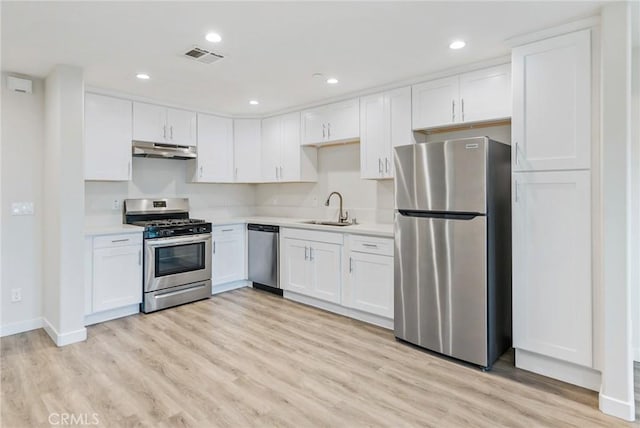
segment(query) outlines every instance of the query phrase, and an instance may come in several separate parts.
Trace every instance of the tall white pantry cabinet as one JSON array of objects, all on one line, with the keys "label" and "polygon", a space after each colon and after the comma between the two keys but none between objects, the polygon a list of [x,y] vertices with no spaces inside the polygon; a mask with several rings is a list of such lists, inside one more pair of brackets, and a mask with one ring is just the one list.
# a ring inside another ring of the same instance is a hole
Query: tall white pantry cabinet
[{"label": "tall white pantry cabinet", "polygon": [[[516,350],[516,366],[556,377],[554,369],[564,373],[580,372],[580,367],[593,369],[593,293],[591,265],[592,242],[591,231],[591,91],[591,30],[588,29],[543,40],[514,48],[512,52],[513,102],[512,137],[513,277],[513,345]],[[563,380],[589,387],[595,386],[582,375],[565,376]]]}]

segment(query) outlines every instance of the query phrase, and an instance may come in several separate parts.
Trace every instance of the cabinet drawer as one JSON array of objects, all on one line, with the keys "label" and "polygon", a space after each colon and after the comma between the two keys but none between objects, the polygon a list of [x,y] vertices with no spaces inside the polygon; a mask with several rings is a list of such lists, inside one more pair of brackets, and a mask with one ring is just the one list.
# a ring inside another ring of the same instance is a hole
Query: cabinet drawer
[{"label": "cabinet drawer", "polygon": [[366,253],[393,256],[394,252],[394,247],[392,239],[379,238],[375,237],[361,236],[350,235],[349,237],[352,251]]},{"label": "cabinet drawer", "polygon": [[142,245],[142,233],[131,233],[127,234],[106,235],[94,237],[93,246],[94,249],[100,248],[115,247],[133,245]]},{"label": "cabinet drawer", "polygon": [[234,225],[226,225],[214,226],[212,230],[214,236],[222,236],[226,234],[237,233],[243,233],[246,229],[246,224],[236,224]]}]

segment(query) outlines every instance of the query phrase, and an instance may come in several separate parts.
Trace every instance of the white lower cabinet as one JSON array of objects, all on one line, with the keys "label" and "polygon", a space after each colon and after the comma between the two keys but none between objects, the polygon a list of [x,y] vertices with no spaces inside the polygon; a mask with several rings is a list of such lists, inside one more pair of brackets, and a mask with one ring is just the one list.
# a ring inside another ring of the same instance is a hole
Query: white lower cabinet
[{"label": "white lower cabinet", "polygon": [[246,279],[246,245],[245,224],[218,226],[213,228],[212,261],[212,286],[216,286]]},{"label": "white lower cabinet", "polygon": [[86,291],[85,311],[87,315],[116,309],[141,303],[143,279],[142,274],[142,236],[140,232],[129,234],[107,235],[87,237],[86,248],[88,254],[84,257],[90,264],[90,268],[87,274],[85,287]]},{"label": "white lower cabinet", "polygon": [[342,250],[342,235],[333,233],[302,231],[297,231],[290,229],[281,229],[281,235],[282,239],[281,250],[280,280],[282,289],[328,302],[337,303],[341,302],[341,282],[342,272],[341,268]]},{"label": "white lower cabinet", "polygon": [[545,171],[513,174],[513,347],[586,367],[592,367],[592,329],[591,236],[591,224],[590,171]]},{"label": "white lower cabinet", "polygon": [[[392,319],[394,314],[394,276],[393,243],[391,239],[370,238],[357,240],[363,242],[355,242],[351,239],[349,240],[348,279],[345,285],[344,300],[344,305],[361,311]],[[364,253],[362,249],[364,245]]]}]

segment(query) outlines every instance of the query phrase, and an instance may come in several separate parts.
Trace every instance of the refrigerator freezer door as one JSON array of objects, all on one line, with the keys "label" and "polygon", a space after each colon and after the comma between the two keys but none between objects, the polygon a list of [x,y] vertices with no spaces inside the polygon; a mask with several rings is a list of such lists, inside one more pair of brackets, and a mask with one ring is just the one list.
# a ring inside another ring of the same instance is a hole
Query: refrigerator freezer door
[{"label": "refrigerator freezer door", "polygon": [[396,209],[413,211],[460,212],[486,213],[486,176],[487,152],[489,140],[485,137],[424,143],[398,147],[394,151],[396,177],[395,181]]},{"label": "refrigerator freezer door", "polygon": [[482,366],[488,366],[487,307],[487,280],[486,217],[478,216],[468,220],[421,217],[410,217],[397,213],[395,223],[395,266],[394,270],[395,292],[395,334],[398,338],[431,350]]}]

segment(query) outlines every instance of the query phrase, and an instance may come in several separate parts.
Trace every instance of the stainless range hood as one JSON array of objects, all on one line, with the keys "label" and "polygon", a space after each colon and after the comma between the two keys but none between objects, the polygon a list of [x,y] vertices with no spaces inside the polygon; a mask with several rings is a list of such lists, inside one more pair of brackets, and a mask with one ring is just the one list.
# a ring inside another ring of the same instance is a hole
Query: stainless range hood
[{"label": "stainless range hood", "polygon": [[171,159],[195,159],[197,155],[196,147],[188,146],[183,146],[171,144],[156,143],[150,142],[132,141],[132,155],[135,157],[145,157]]}]

